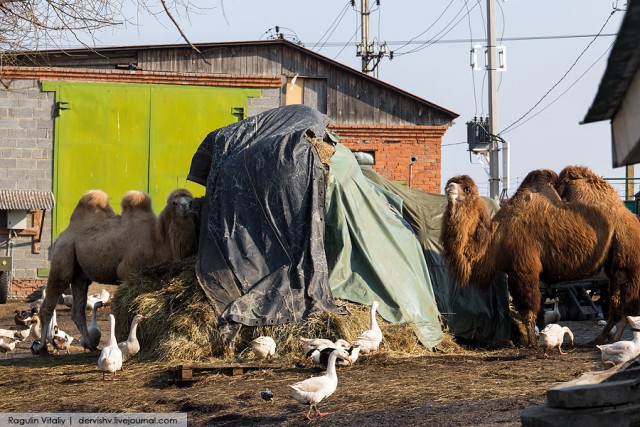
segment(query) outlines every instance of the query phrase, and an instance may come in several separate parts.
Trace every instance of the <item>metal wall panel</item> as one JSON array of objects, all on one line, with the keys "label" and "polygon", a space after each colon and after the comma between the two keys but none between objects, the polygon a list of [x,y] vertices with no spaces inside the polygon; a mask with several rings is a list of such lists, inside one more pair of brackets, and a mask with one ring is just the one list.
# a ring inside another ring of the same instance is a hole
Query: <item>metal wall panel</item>
[{"label": "metal wall panel", "polygon": [[149,192],[153,197],[153,207],[158,213],[165,204],[169,192],[176,188],[187,188],[197,197],[204,195],[204,187],[186,180],[192,157],[200,144],[209,132],[244,118],[238,115],[241,110],[246,116],[247,106],[247,97],[260,97],[260,90],[254,89],[186,87],[154,85],[150,87],[151,99],[150,135]]},{"label": "metal wall panel", "polygon": [[71,213],[82,194],[90,189],[100,188],[109,194],[111,206],[119,213],[121,198],[125,192],[134,189],[148,192],[153,200],[154,210],[158,213],[164,207],[168,193],[177,187],[188,187],[196,197],[204,195],[204,187],[185,181],[192,157],[200,143],[209,132],[238,120],[238,108],[246,112],[247,98],[259,96],[261,90],[230,88],[153,85],[59,82],[43,82],[43,91],[56,91],[56,103],[59,113],[55,121],[54,162],[54,194],[56,202],[53,212],[53,238],[57,237],[68,225]]},{"label": "metal wall panel", "polygon": [[82,194],[91,189],[104,189],[109,195],[112,206],[118,211],[122,194],[131,189],[148,189],[148,177],[146,167],[148,160],[149,126],[148,89],[143,86],[62,82],[54,84],[43,83],[43,91],[55,90],[58,114],[55,120],[54,159],[54,195],[56,202],[53,212],[54,237],[67,227],[70,215]]}]

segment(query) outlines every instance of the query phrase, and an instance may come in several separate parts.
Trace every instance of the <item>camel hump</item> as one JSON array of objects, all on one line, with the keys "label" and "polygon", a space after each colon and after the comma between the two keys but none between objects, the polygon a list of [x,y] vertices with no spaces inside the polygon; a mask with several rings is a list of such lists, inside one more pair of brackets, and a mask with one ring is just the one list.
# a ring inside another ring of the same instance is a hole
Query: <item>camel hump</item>
[{"label": "camel hump", "polygon": [[152,206],[151,197],[147,194],[141,191],[131,190],[126,193],[123,197],[121,202],[122,214],[125,215],[125,213],[131,212],[133,210],[140,210],[152,212]]},{"label": "camel hump", "polygon": [[78,202],[70,218],[71,222],[84,218],[86,215],[105,214],[105,216],[109,216],[116,215],[109,203],[108,195],[102,190],[97,189],[95,190],[90,190],[84,193]]}]

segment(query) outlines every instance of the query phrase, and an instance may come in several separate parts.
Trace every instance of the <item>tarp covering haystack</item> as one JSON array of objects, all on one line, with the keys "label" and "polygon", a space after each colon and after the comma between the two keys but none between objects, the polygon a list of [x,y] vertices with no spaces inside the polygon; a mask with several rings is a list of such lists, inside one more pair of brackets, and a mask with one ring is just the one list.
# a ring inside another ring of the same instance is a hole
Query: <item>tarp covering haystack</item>
[{"label": "tarp covering haystack", "polygon": [[299,336],[352,339],[368,327],[369,305],[378,300],[386,350],[427,351],[444,343],[440,311],[445,309],[446,323],[453,332],[464,336],[491,339],[508,339],[508,311],[505,288],[499,284],[488,294],[459,289],[448,274],[438,246],[439,221],[444,210],[443,199],[391,183],[370,170],[361,169],[352,153],[327,131],[328,117],[311,108],[298,105],[271,110],[212,132],[205,138],[193,158],[188,179],[206,186],[206,194],[202,201],[199,248],[194,269],[187,264],[138,274],[118,291],[113,310],[126,318],[137,312],[149,317],[146,340],[155,347],[151,357],[167,360],[200,360],[225,353],[235,346],[236,352],[244,352],[250,339],[262,333],[272,335],[282,350],[299,354]]},{"label": "tarp covering haystack", "polygon": [[231,337],[242,326],[261,326],[303,321],[314,311],[336,311],[335,297],[367,305],[376,300],[380,302],[379,312],[387,321],[411,323],[424,346],[435,347],[442,337],[438,311],[422,251],[409,226],[389,200],[398,198],[381,189],[372,189],[362,174],[353,155],[340,144],[331,159],[323,164],[315,145],[326,139],[328,118],[310,107],[295,105],[271,110],[213,132],[206,137],[194,156],[188,179],[207,185],[196,269],[200,283],[218,312],[221,332]]}]

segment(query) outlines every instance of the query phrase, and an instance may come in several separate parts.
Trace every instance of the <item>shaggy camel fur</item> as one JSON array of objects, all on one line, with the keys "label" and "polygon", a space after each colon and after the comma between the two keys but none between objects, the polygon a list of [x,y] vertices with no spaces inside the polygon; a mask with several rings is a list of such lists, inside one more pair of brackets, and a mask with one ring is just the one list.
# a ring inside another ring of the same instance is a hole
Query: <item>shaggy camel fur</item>
[{"label": "shaggy camel fur", "polygon": [[521,315],[526,328],[528,345],[534,348],[537,344],[534,328],[536,317],[541,307],[540,280],[550,283],[587,278],[599,271],[611,244],[613,229],[612,223],[600,210],[585,206],[576,207],[561,200],[554,187],[557,176],[552,170],[541,169],[530,172],[507,204],[491,219],[485,203],[479,196],[476,185],[469,176],[455,176],[448,181],[446,189],[449,202],[444,215],[441,239],[450,270],[462,287],[470,283],[486,289],[498,271],[508,274],[508,285],[515,307]]},{"label": "shaggy camel fur", "polygon": [[[115,214],[109,205],[107,194],[98,190],[92,190],[83,195],[71,216],[70,225],[60,234],[53,247],[46,296],[41,309],[41,320],[43,325],[47,325],[61,293],[71,284],[73,296],[72,317],[85,342],[89,342],[86,321],[86,304],[88,287],[93,282],[105,284],[118,284],[126,280],[131,272],[166,261],[188,257],[196,252],[197,239],[195,219],[191,211],[192,195],[187,190],[177,189],[169,195],[166,206],[157,218],[152,209],[151,198],[143,192],[133,191],[126,193],[121,202],[122,215]],[[46,331],[42,333],[40,353],[46,355]],[[44,326],[43,331],[49,330]]]},{"label": "shaggy camel fur", "polygon": [[638,245],[640,241],[640,222],[635,214],[625,207],[614,188],[602,178],[593,173],[589,168],[582,166],[569,166],[561,171],[556,186],[558,192],[562,199],[573,205],[589,205],[603,210],[612,221],[614,230],[610,254],[607,258],[604,265],[605,272],[609,279],[610,307],[608,321],[595,343],[602,344],[607,340],[610,331],[615,324],[620,322],[612,341],[617,341],[625,329],[627,322],[627,316],[634,316],[639,314],[640,304],[640,257],[638,253]]}]

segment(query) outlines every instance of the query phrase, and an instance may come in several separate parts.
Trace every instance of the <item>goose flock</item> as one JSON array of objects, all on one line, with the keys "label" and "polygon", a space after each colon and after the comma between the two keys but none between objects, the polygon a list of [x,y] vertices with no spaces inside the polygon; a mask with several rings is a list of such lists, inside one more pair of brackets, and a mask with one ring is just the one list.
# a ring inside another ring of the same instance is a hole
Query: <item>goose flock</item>
[{"label": "goose flock", "polygon": [[[304,359],[326,370],[322,375],[304,379],[288,386],[292,398],[308,407],[303,417],[311,422],[313,411],[318,418],[328,414],[317,407],[338,388],[338,371],[353,365],[361,355],[367,355],[378,351],[384,337],[376,318],[379,304],[376,300],[370,304],[369,328],[358,335],[351,343],[344,339],[331,340],[320,337],[299,337]],[[127,340],[118,343],[115,336],[116,318],[110,313],[106,344],[101,350],[97,362],[103,380],[114,380],[118,371],[125,369],[124,363],[140,351],[140,344],[137,338],[138,325],[146,318],[138,314],[132,319]],[[16,310],[14,318],[15,326],[0,329],[0,353],[12,352],[20,341],[30,339],[36,342],[40,339],[42,326],[36,306],[30,310]],[[551,357],[550,351],[557,348],[559,355],[567,355],[561,348],[567,336],[571,346],[575,345],[572,331],[567,327],[559,325],[560,314],[556,297],[553,309],[545,312],[545,327],[539,333],[539,343],[544,352],[543,358]],[[620,341],[610,344],[596,346],[600,349],[603,364],[617,366],[640,355],[640,316],[635,317],[629,316],[628,321],[634,336],[631,341]],[[91,311],[91,321],[88,328],[89,342],[80,339],[79,345],[86,351],[97,351],[103,334],[98,324],[97,313],[109,297],[107,291],[88,297],[87,309]],[[56,355],[62,352],[68,353],[73,343],[78,343],[72,336],[61,330],[57,322],[57,314],[53,310],[49,336]],[[271,337],[262,335],[251,341],[249,346],[256,360],[270,360],[276,357],[276,341]],[[274,393],[267,388],[259,396],[267,402],[274,402]]]},{"label": "goose flock", "polygon": [[[104,288],[99,294],[88,295],[86,309],[91,311],[91,321],[88,327],[88,342],[82,338],[78,341],[72,336],[62,330],[58,324],[56,308],[54,308],[48,328],[48,340],[52,346],[56,355],[66,351],[68,355],[73,344],[77,343],[86,351],[97,351],[102,336],[102,332],[98,324],[97,314],[100,308],[107,304],[111,294]],[[103,380],[114,379],[117,371],[125,369],[122,363],[130,359],[140,351],[140,344],[137,338],[137,330],[139,323],[146,318],[141,315],[135,315],[130,326],[130,330],[127,340],[117,343],[115,335],[115,317],[109,313],[109,333],[107,342],[101,352],[97,362],[98,366],[103,373]],[[15,326],[0,329],[0,353],[6,353],[14,350],[17,343],[29,339],[33,341],[30,348],[33,354],[37,355],[44,325],[40,322],[39,309],[46,294],[46,287],[42,292],[42,298],[30,304],[30,310],[16,310],[14,317]],[[72,305],[72,295],[64,295],[60,303],[67,305]],[[106,378],[107,373],[112,374],[110,378]]]}]

